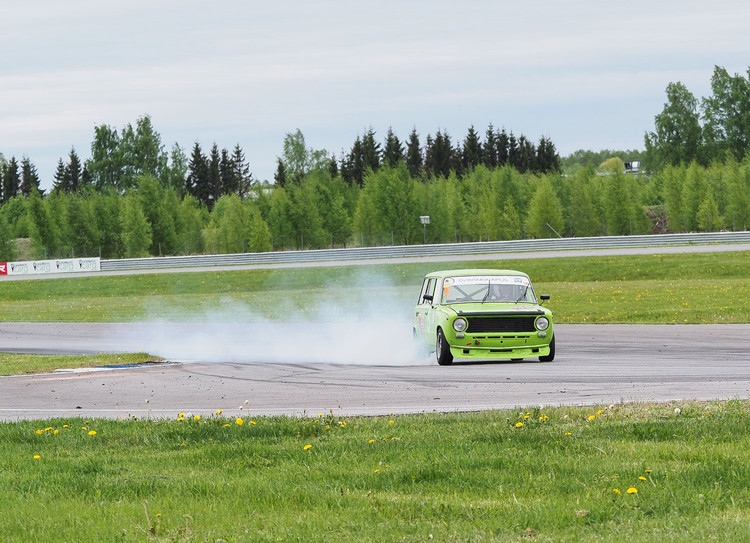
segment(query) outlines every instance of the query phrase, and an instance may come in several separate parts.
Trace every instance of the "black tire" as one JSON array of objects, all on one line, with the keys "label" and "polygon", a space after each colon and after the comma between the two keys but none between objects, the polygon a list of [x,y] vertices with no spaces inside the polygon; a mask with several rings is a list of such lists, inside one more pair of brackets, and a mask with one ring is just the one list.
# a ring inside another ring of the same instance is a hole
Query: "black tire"
[{"label": "black tire", "polygon": [[553,336],[551,341],[550,344],[550,350],[549,355],[544,356],[540,356],[539,359],[540,362],[550,362],[554,360],[555,356],[555,336]]},{"label": "black tire", "polygon": [[453,356],[450,351],[450,348],[444,335],[442,329],[438,328],[437,332],[436,347],[436,358],[439,365],[444,366],[451,365],[453,361]]}]

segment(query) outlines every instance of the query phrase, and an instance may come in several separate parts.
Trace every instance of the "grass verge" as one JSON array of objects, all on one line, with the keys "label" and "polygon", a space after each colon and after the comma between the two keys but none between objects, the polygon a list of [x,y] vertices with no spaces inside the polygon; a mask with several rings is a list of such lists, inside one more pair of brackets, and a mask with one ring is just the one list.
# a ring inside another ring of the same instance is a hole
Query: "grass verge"
[{"label": "grass verge", "polygon": [[750,402],[732,401],[723,403],[635,404],[579,408],[358,418],[340,418],[330,413],[308,418],[273,418],[241,419],[218,411],[212,418],[195,419],[186,413],[172,420],[60,420],[0,424],[0,520],[4,541],[363,541],[749,541],[750,532]]},{"label": "grass verge", "polygon": [[0,300],[4,308],[0,320],[39,322],[122,322],[152,320],[202,321],[208,315],[227,320],[244,321],[260,317],[272,319],[311,318],[332,307],[342,310],[368,308],[376,302],[391,309],[393,316],[410,315],[423,275],[438,268],[509,268],[522,270],[530,275],[537,291],[552,294],[550,305],[560,323],[750,323],[750,280],[747,273],[750,257],[748,252],[611,256],[438,263],[386,264],[335,267],[150,274],[122,276],[68,277],[44,280],[10,281],[3,283]]},{"label": "grass verge", "polygon": [[50,372],[61,368],[72,369],[87,367],[108,366],[127,364],[139,364],[159,360],[158,357],[143,353],[106,354],[88,355],[41,355],[0,353],[0,375],[9,375]]}]

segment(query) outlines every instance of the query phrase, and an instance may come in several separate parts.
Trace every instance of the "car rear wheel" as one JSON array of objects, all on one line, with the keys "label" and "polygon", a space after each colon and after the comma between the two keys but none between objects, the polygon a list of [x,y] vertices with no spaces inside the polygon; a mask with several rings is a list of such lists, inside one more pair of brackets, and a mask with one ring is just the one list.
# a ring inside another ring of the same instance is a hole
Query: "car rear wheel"
[{"label": "car rear wheel", "polygon": [[540,362],[550,362],[554,360],[555,356],[555,336],[553,336],[551,341],[550,344],[550,351],[548,355],[544,356],[540,356],[539,359]]},{"label": "car rear wheel", "polygon": [[450,351],[450,348],[444,335],[442,329],[438,328],[437,332],[436,347],[436,356],[438,364],[443,366],[447,365],[451,365],[453,361],[453,356]]}]

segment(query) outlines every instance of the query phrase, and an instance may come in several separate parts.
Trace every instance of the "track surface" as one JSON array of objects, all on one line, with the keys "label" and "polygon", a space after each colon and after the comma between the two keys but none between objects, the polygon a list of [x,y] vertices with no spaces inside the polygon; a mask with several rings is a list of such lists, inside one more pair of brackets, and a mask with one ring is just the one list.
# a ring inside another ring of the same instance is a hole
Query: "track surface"
[{"label": "track surface", "polygon": [[[750,398],[750,325],[557,325],[558,358],[552,363],[527,362],[459,363],[444,368],[429,362],[395,366],[385,359],[381,365],[246,363],[171,363],[142,367],[0,378],[0,420],[33,419],[59,417],[175,417],[180,411],[206,416],[221,408],[226,416],[289,415],[315,415],[322,412],[349,415],[460,411],[544,405],[610,404],[625,401],[658,401]],[[0,352],[100,352],[132,349],[110,333],[121,325],[0,323]]]}]

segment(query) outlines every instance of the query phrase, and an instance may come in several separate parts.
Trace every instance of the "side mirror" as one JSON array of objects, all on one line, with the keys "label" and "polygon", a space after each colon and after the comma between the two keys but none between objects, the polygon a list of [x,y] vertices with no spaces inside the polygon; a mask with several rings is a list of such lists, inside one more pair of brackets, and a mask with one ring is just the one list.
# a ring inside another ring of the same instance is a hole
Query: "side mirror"
[{"label": "side mirror", "polygon": [[429,294],[425,294],[422,299],[431,303],[433,300],[433,295]]},{"label": "side mirror", "polygon": [[549,294],[543,294],[539,296],[541,297],[539,298],[543,301],[542,302],[550,300],[550,298],[551,298]]}]

